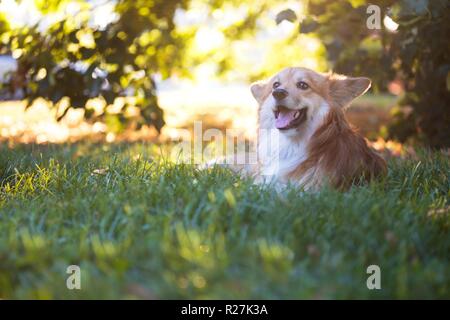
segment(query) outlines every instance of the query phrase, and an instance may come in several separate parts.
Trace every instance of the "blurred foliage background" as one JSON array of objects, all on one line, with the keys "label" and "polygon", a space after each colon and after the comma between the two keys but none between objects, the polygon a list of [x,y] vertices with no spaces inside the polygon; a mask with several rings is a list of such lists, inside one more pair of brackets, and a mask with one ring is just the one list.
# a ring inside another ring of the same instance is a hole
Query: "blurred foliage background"
[{"label": "blurred foliage background", "polygon": [[[62,119],[70,108],[82,108],[87,119],[98,118],[117,127],[152,125],[159,131],[164,124],[163,112],[158,103],[156,86],[165,79],[174,78],[218,77],[224,81],[252,81],[272,74],[285,66],[300,65],[320,71],[332,70],[339,73],[369,76],[374,82],[374,92],[399,91],[401,99],[386,133],[389,137],[435,147],[450,147],[450,46],[449,37],[450,5],[447,0],[418,0],[384,1],[344,0],[340,1],[322,0],[297,1],[257,0],[242,1],[232,0],[142,0],[130,1],[2,0],[3,4],[24,3],[30,8],[33,19],[22,24],[11,20],[7,10],[0,10],[0,54],[10,55],[19,62],[17,69],[2,85],[4,90],[11,92],[20,89],[24,91],[29,104],[41,97],[51,101],[57,110],[57,118]],[[368,28],[367,22],[374,12],[370,10],[369,5],[376,5],[381,22],[377,29]],[[103,103],[100,109],[89,103],[93,99],[100,99]],[[114,111],[107,109],[111,105],[116,105]]]},{"label": "blurred foliage background", "polygon": [[[390,82],[397,80],[402,83],[405,93],[399,104],[404,107],[410,107],[410,111],[398,108],[393,122],[390,127],[390,136],[404,141],[411,137],[430,146],[437,147],[450,146],[450,37],[450,2],[446,0],[403,0],[399,1],[385,0],[362,1],[358,0],[340,1],[310,0],[308,7],[309,17],[301,23],[300,32],[308,33],[313,32],[323,41],[327,50],[327,58],[335,72],[366,75],[372,78],[376,90],[385,91]],[[363,13],[371,13],[369,6],[377,5],[383,15],[384,28],[372,30],[364,27],[368,17]]]}]

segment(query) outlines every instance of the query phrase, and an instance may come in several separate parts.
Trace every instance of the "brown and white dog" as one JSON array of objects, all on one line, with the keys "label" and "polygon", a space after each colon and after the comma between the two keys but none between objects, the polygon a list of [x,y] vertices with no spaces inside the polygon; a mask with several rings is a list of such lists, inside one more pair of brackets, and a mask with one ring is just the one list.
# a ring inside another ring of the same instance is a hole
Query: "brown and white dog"
[{"label": "brown and white dog", "polygon": [[[386,172],[386,162],[368,146],[366,141],[346,120],[344,110],[352,100],[363,94],[369,89],[371,82],[367,77],[349,77],[332,74],[321,74],[305,68],[285,68],[269,80],[255,83],[251,87],[251,91],[259,105],[258,164],[257,180],[269,178],[283,184],[289,182],[300,186],[307,190],[316,190],[326,185],[341,189],[347,188],[354,182],[367,181]],[[273,131],[278,132],[277,143],[273,143]]]}]

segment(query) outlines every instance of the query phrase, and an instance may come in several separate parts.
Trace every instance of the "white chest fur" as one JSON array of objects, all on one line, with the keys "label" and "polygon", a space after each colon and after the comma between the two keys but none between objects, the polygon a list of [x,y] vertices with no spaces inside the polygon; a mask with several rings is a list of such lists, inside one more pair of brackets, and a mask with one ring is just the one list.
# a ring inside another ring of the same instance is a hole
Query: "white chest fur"
[{"label": "white chest fur", "polygon": [[266,180],[275,180],[281,182],[287,182],[287,175],[295,169],[300,163],[306,159],[307,156],[305,140],[295,141],[276,130],[261,130],[258,147],[258,157],[260,165],[260,173],[264,178]]},{"label": "white chest fur", "polygon": [[[304,161],[308,158],[308,144],[313,134],[322,123],[328,111],[328,104],[324,103],[312,112],[308,111],[308,121],[299,133],[292,129],[288,131],[282,131],[275,129],[273,113],[268,107],[263,106],[260,115],[260,128],[258,138],[258,149],[259,173],[263,181],[273,181],[285,183],[288,181],[288,175]],[[307,172],[305,177],[299,177],[297,183],[304,184],[310,180],[313,175],[318,174],[315,169],[311,172]]]}]

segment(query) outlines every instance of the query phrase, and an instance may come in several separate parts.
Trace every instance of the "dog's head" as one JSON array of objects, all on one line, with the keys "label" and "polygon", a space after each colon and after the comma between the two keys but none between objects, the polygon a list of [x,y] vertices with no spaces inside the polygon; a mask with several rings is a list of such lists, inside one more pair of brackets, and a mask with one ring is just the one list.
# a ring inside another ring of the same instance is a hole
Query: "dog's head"
[{"label": "dog's head", "polygon": [[260,124],[262,128],[269,129],[275,128],[290,136],[297,136],[308,129],[316,126],[332,107],[342,108],[348,105],[352,100],[366,92],[371,85],[371,81],[367,78],[360,77],[356,78],[330,74],[321,74],[305,68],[286,68],[268,80],[252,84],[251,91],[260,106]]}]

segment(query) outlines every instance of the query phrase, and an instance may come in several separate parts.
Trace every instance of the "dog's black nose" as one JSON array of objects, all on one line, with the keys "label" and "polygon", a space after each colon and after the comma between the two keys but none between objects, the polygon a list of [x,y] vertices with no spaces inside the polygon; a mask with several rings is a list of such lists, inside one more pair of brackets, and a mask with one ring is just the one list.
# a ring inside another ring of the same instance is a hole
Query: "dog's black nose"
[{"label": "dog's black nose", "polygon": [[272,94],[275,99],[277,100],[281,100],[288,96],[288,92],[285,90],[280,88],[276,88],[278,89],[273,90]]}]

